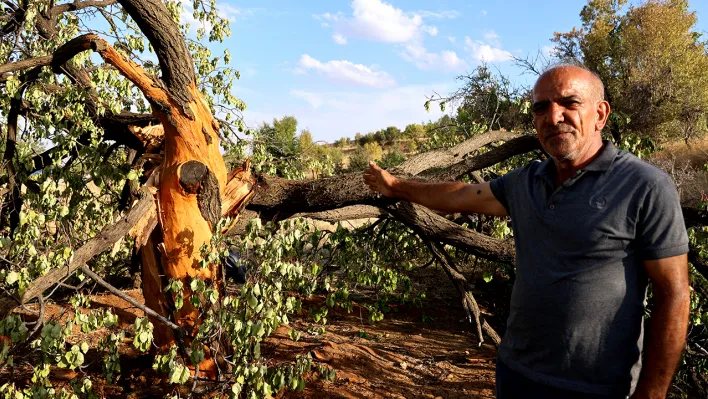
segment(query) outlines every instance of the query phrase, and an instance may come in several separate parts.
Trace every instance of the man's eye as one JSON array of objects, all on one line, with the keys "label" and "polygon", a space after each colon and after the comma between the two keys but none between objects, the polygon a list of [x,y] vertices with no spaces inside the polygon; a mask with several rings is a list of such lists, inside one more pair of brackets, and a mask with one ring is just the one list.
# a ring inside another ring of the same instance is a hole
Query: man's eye
[{"label": "man's eye", "polygon": [[546,104],[540,104],[536,105],[533,105],[531,109],[533,113],[537,113],[536,114],[542,113],[546,110],[547,106]]}]

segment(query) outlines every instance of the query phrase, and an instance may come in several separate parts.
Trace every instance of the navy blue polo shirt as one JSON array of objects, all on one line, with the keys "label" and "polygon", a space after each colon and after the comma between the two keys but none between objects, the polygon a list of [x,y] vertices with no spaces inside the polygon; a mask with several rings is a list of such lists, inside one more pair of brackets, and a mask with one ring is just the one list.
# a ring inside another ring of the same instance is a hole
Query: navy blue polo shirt
[{"label": "navy blue polo shirt", "polygon": [[587,166],[557,188],[555,183],[556,169],[552,160],[531,163],[491,182],[491,189],[496,198],[505,206],[511,217],[516,249],[516,274],[506,332],[501,343],[498,356],[507,366],[533,380],[560,388],[601,395],[625,395],[634,390],[640,370],[645,302],[648,279],[642,261],[680,255],[688,252],[688,240],[675,184],[666,173],[613,146],[605,140],[600,155]]}]

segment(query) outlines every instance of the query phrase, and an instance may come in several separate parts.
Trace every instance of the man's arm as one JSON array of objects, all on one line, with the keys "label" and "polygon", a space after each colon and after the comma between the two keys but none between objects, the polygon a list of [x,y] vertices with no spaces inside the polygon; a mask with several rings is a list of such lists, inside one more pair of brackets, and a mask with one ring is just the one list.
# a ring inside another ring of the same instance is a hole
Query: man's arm
[{"label": "man's arm", "polygon": [[502,204],[496,198],[492,192],[489,183],[477,184],[467,184],[459,182],[429,183],[399,179],[379,167],[374,163],[370,161],[370,168],[364,172],[364,179],[369,188],[386,196],[404,199],[422,205],[431,209],[452,213],[458,212],[463,213],[477,213],[494,216],[507,216],[508,212]]},{"label": "man's arm", "polygon": [[631,399],[665,398],[685,344],[688,322],[690,298],[687,258],[686,254],[662,259],[644,261],[644,265],[652,284],[652,290],[656,306],[652,312],[645,342],[645,356],[637,388]]}]

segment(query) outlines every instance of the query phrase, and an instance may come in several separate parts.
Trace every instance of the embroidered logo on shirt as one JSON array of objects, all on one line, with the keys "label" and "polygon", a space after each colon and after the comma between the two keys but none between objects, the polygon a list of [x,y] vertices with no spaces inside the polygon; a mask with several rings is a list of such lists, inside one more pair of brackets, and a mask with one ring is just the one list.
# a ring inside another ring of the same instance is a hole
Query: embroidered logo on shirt
[{"label": "embroidered logo on shirt", "polygon": [[604,196],[596,196],[591,198],[589,203],[592,207],[596,209],[600,209],[604,208],[607,203],[607,198]]}]

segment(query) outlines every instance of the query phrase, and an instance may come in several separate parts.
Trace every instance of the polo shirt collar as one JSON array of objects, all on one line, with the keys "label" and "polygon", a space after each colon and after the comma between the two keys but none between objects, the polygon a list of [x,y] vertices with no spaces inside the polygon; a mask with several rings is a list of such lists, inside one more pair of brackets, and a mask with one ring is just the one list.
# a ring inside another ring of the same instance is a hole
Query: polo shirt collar
[{"label": "polo shirt collar", "polygon": [[585,167],[584,170],[591,171],[605,171],[609,170],[615,159],[619,151],[613,144],[610,140],[603,140],[603,146],[598,157]]},{"label": "polo shirt collar", "polygon": [[[609,170],[619,151],[609,140],[603,140],[603,146],[600,150],[600,154],[589,164],[582,171],[596,171],[603,172]],[[538,170],[536,176],[545,180],[553,186],[556,174],[556,168],[553,159],[549,158],[544,161]]]}]

